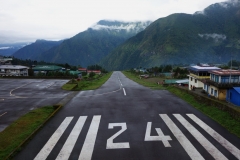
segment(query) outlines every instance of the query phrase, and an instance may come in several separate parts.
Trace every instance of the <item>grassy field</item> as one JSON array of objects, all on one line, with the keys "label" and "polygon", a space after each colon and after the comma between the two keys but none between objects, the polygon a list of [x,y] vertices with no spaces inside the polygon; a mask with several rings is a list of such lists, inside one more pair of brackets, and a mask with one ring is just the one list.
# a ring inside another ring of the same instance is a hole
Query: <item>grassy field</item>
[{"label": "grassy field", "polygon": [[98,88],[104,84],[109,78],[112,74],[112,72],[105,74],[101,76],[97,76],[92,80],[87,80],[83,79],[79,81],[75,80],[71,80],[67,83],[62,86],[62,89],[67,90],[77,91],[84,90],[93,90]]},{"label": "grassy field", "polygon": [[140,78],[138,74],[134,74],[128,71],[122,71],[123,74],[130,79],[131,79],[136,82],[144,86],[154,89],[164,89],[166,88],[161,85],[157,84],[158,81],[161,84],[162,83],[164,79],[160,77],[148,78],[144,79],[146,78]]},{"label": "grassy field", "polygon": [[42,125],[55,110],[56,109],[52,106],[45,106],[47,107],[42,107],[35,110],[33,110],[21,117],[10,125],[4,131],[0,132],[0,160],[4,159],[10,154],[14,151],[16,152],[19,145],[27,139],[36,129]]},{"label": "grassy field", "polygon": [[[234,118],[227,112],[221,110],[215,107],[209,106],[208,106],[197,101],[195,99],[192,95],[185,93],[175,87],[170,86],[168,87],[162,87],[162,85],[157,85],[154,79],[148,78],[150,79],[140,79],[139,76],[136,75],[130,72],[124,71],[123,72],[127,77],[144,86],[149,87],[155,89],[166,89],[172,93],[176,95],[187,102],[194,107],[202,112],[206,115],[210,117],[228,130],[232,133],[236,135],[240,138],[240,121]],[[161,80],[160,78],[159,81]]]}]

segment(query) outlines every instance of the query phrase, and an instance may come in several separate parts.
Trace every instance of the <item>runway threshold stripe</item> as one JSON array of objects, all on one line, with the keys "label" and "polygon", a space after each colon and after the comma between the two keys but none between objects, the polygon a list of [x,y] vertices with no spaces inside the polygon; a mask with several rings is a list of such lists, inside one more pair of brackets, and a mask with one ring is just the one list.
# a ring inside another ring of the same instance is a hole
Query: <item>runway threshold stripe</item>
[{"label": "runway threshold stripe", "polygon": [[123,89],[124,94],[126,97],[126,92],[124,88]]},{"label": "runway threshold stripe", "polygon": [[213,159],[220,160],[227,160],[227,158],[214,146],[201,134],[198,130],[194,127],[184,118],[181,115],[177,114],[173,114],[182,125],[189,131],[202,146],[215,158]]},{"label": "runway threshold stripe", "polygon": [[78,120],[73,129],[68,137],[68,138],[62,148],[56,159],[57,160],[67,160],[69,157],[76,142],[79,136],[79,134],[80,134],[84,124],[87,118],[87,116],[80,116]]},{"label": "runway threshold stripe", "polygon": [[188,118],[189,117],[202,128],[217,141],[223,146],[237,158],[240,159],[240,150],[233,145],[227,140],[223,137],[210,127],[194,115],[192,114],[187,114]]},{"label": "runway threshold stripe", "polygon": [[97,134],[100,122],[101,116],[99,115],[95,116],[93,118],[90,126],[84,143],[79,157],[79,160],[91,160],[92,155],[94,147]]},{"label": "runway threshold stripe", "polygon": [[73,117],[66,117],[64,120],[54,133],[50,138],[43,148],[41,150],[34,159],[35,160],[45,160],[48,156],[64,132],[71,121],[72,121]]},{"label": "runway threshold stripe", "polygon": [[160,116],[163,120],[174,135],[185,150],[190,157],[191,159],[200,160],[204,160],[204,158],[202,156],[191,143],[181,131],[168,116],[169,115],[163,114],[159,114]]}]

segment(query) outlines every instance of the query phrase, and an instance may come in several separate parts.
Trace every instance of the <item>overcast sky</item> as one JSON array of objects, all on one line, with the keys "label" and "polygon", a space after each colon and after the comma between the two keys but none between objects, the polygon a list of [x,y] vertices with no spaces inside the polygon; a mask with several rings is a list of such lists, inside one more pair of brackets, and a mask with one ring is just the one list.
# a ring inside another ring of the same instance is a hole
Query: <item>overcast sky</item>
[{"label": "overcast sky", "polygon": [[192,14],[196,11],[201,11],[208,6],[212,4],[225,1],[226,0],[0,0],[0,44],[18,42],[32,42],[38,39],[57,40],[69,38],[85,30],[92,25],[102,19],[112,20],[135,21],[151,20],[153,21],[159,18],[168,16],[173,13],[187,13]]}]

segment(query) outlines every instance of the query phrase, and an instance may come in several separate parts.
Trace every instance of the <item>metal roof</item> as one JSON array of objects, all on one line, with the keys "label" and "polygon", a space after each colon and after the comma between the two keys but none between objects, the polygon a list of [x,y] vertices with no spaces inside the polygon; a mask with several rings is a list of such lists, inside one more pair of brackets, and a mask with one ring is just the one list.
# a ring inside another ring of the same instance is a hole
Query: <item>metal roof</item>
[{"label": "metal roof", "polygon": [[189,79],[184,79],[182,80],[177,80],[176,83],[181,83],[188,84],[189,83]]},{"label": "metal roof", "polygon": [[54,65],[38,65],[32,68],[34,69],[32,70],[37,71],[46,71],[61,70],[62,68],[62,67]]},{"label": "metal roof", "polygon": [[216,70],[208,72],[216,75],[240,75],[240,71],[238,70],[224,69],[220,69],[222,70]]},{"label": "metal roof", "polygon": [[0,69],[28,69],[28,67],[19,65],[0,65]]},{"label": "metal roof", "polygon": [[198,71],[208,71],[214,70],[218,70],[222,69],[214,66],[200,66],[194,65],[196,66],[191,66],[190,65],[189,70]]}]

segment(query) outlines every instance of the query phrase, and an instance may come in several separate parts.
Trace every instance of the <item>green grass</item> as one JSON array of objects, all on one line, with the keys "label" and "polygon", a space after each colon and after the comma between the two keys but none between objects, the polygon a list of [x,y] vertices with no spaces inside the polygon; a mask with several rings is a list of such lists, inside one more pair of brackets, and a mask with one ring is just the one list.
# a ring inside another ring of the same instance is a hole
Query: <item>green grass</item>
[{"label": "green grass", "polygon": [[234,118],[227,112],[223,111],[218,108],[206,105],[202,103],[197,102],[195,98],[191,95],[184,92],[183,92],[175,87],[169,86],[167,89],[167,90],[176,95],[187,102],[191,105],[196,108],[202,112],[206,115],[210,117],[232,133],[236,135],[240,138],[240,121]]},{"label": "green grass", "polygon": [[152,89],[164,89],[166,88],[161,85],[159,85],[157,84],[158,80],[160,82],[162,82],[162,79],[161,78],[157,79],[159,78],[146,78],[148,79],[142,78],[140,79],[139,75],[137,74],[135,74],[129,71],[122,71],[123,74],[130,79],[146,87],[148,87]]},{"label": "green grass", "polygon": [[63,85],[62,88],[62,89],[66,90],[70,90],[69,91],[74,89],[77,85],[78,84],[67,84],[67,83]]},{"label": "green grass", "polygon": [[62,89],[75,91],[86,90],[93,90],[98,88],[102,86],[109,78],[112,74],[112,72],[105,74],[101,76],[95,76],[93,80],[89,80],[83,79],[80,81],[74,81],[70,80],[70,81],[62,86]]},{"label": "green grass", "polygon": [[55,108],[52,106],[45,106],[47,107],[42,107],[35,110],[33,110],[21,117],[10,125],[4,130],[0,133],[0,159],[4,159],[11,153],[23,142],[39,127],[43,124],[50,115],[54,112]]}]

